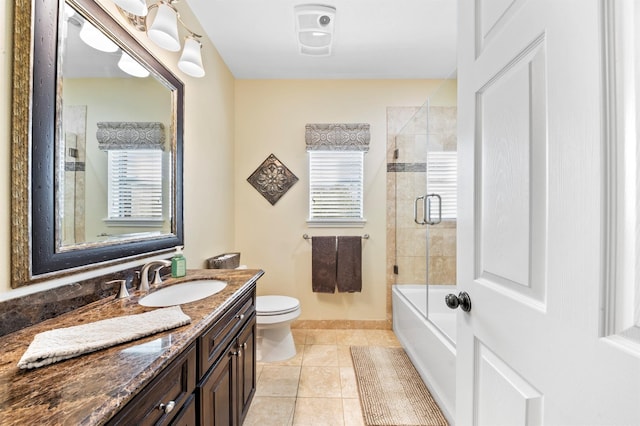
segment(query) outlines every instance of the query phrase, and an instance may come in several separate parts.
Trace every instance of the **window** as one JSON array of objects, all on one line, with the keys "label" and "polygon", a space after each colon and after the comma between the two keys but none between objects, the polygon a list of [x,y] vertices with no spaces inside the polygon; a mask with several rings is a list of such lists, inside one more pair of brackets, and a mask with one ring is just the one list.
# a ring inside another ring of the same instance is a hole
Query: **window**
[{"label": "window", "polygon": [[309,158],[310,185],[309,194],[309,221],[334,222],[363,222],[363,185],[364,151],[309,151]]},{"label": "window", "polygon": [[440,195],[442,204],[442,219],[456,219],[457,201],[457,152],[453,151],[434,151],[427,154],[427,191],[429,194],[434,193]]},{"label": "window", "polygon": [[308,224],[312,226],[364,226],[365,221],[363,211],[364,154],[369,150],[370,132],[368,123],[321,123],[319,124],[306,124],[305,129],[305,141],[309,157],[309,215]]},{"label": "window", "polygon": [[155,222],[163,220],[162,151],[155,149],[138,149],[134,150],[108,150],[108,217],[106,221],[122,226],[129,222],[133,223],[138,227],[143,222]]}]

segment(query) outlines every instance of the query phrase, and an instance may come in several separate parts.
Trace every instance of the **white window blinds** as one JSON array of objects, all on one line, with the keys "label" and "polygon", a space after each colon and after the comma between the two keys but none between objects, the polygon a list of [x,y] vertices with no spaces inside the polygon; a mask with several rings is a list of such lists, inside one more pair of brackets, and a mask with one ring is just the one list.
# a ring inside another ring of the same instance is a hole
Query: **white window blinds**
[{"label": "white window blinds", "polygon": [[108,219],[114,220],[123,219],[134,221],[139,220],[162,220],[163,216],[162,183],[162,150],[152,149],[154,150],[108,150]]},{"label": "white window blinds", "polygon": [[363,220],[363,187],[364,151],[317,151],[309,151],[309,169],[310,175],[309,220],[333,221],[348,220]]},{"label": "white window blinds", "polygon": [[427,190],[428,194],[435,193],[441,196],[442,204],[442,219],[456,219],[457,213],[457,152],[453,151],[447,151],[441,152],[433,151],[427,153]]}]

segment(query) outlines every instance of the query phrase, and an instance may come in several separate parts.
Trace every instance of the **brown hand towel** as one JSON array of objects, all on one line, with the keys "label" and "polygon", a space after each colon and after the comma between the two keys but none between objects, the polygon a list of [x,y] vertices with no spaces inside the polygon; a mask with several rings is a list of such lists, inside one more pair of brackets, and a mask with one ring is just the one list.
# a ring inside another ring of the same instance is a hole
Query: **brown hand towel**
[{"label": "brown hand towel", "polygon": [[312,288],[313,292],[328,293],[334,293],[336,285],[336,237],[312,237]]},{"label": "brown hand towel", "polygon": [[361,237],[357,236],[342,236],[338,237],[337,260],[337,287],[339,292],[360,292],[362,288],[362,271],[361,264],[362,262]]}]

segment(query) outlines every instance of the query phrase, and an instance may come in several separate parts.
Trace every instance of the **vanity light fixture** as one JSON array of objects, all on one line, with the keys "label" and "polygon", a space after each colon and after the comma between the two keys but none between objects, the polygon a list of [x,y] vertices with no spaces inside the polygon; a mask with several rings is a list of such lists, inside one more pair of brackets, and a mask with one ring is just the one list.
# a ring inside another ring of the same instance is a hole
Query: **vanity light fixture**
[{"label": "vanity light fixture", "polygon": [[201,77],[205,75],[201,54],[201,45],[198,40],[190,36],[185,39],[185,42],[182,54],[178,64],[179,69],[190,76],[197,77]]},{"label": "vanity light fixture", "polygon": [[139,16],[146,16],[148,12],[148,8],[145,0],[113,0],[114,3],[120,8],[132,14]]},{"label": "vanity light fixture", "polygon": [[84,21],[79,34],[80,39],[89,46],[103,52],[112,53],[118,51],[119,47],[104,34],[93,25],[87,21]]},{"label": "vanity light fixture", "polygon": [[304,55],[321,56],[327,56],[331,54],[333,41],[334,23],[336,13],[336,9],[332,6],[312,4],[300,5],[294,7],[296,30],[296,36],[300,53]]},{"label": "vanity light fixture", "polygon": [[[185,38],[184,47],[178,63],[178,68],[187,75],[194,77],[203,77],[205,73],[202,61],[201,50],[202,46],[199,40],[202,36],[191,31],[182,20],[178,11],[173,4],[176,0],[160,0],[147,6],[146,0],[112,0],[124,17],[138,30],[145,31],[150,39],[160,47],[166,50],[176,52],[180,50],[181,46],[178,23],[189,33]],[[149,11],[156,9],[155,15],[151,21]]]},{"label": "vanity light fixture", "polygon": [[150,72],[138,62],[129,55],[126,52],[122,51],[121,57],[118,62],[118,67],[124,72],[132,76],[141,78],[145,78],[149,76]]}]

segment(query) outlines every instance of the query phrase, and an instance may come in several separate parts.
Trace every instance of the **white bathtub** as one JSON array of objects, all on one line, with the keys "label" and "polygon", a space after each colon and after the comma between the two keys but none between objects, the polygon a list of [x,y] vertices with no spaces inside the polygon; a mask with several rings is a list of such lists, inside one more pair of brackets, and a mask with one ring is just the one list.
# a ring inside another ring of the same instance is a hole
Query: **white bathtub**
[{"label": "white bathtub", "polygon": [[425,318],[426,304],[426,285],[394,285],[392,291],[393,329],[399,340],[445,415],[450,424],[454,423],[455,412],[456,352],[455,346],[456,320],[456,311],[447,308],[444,302],[445,295],[449,293],[456,293],[455,286],[431,286],[429,297],[429,318]]}]

